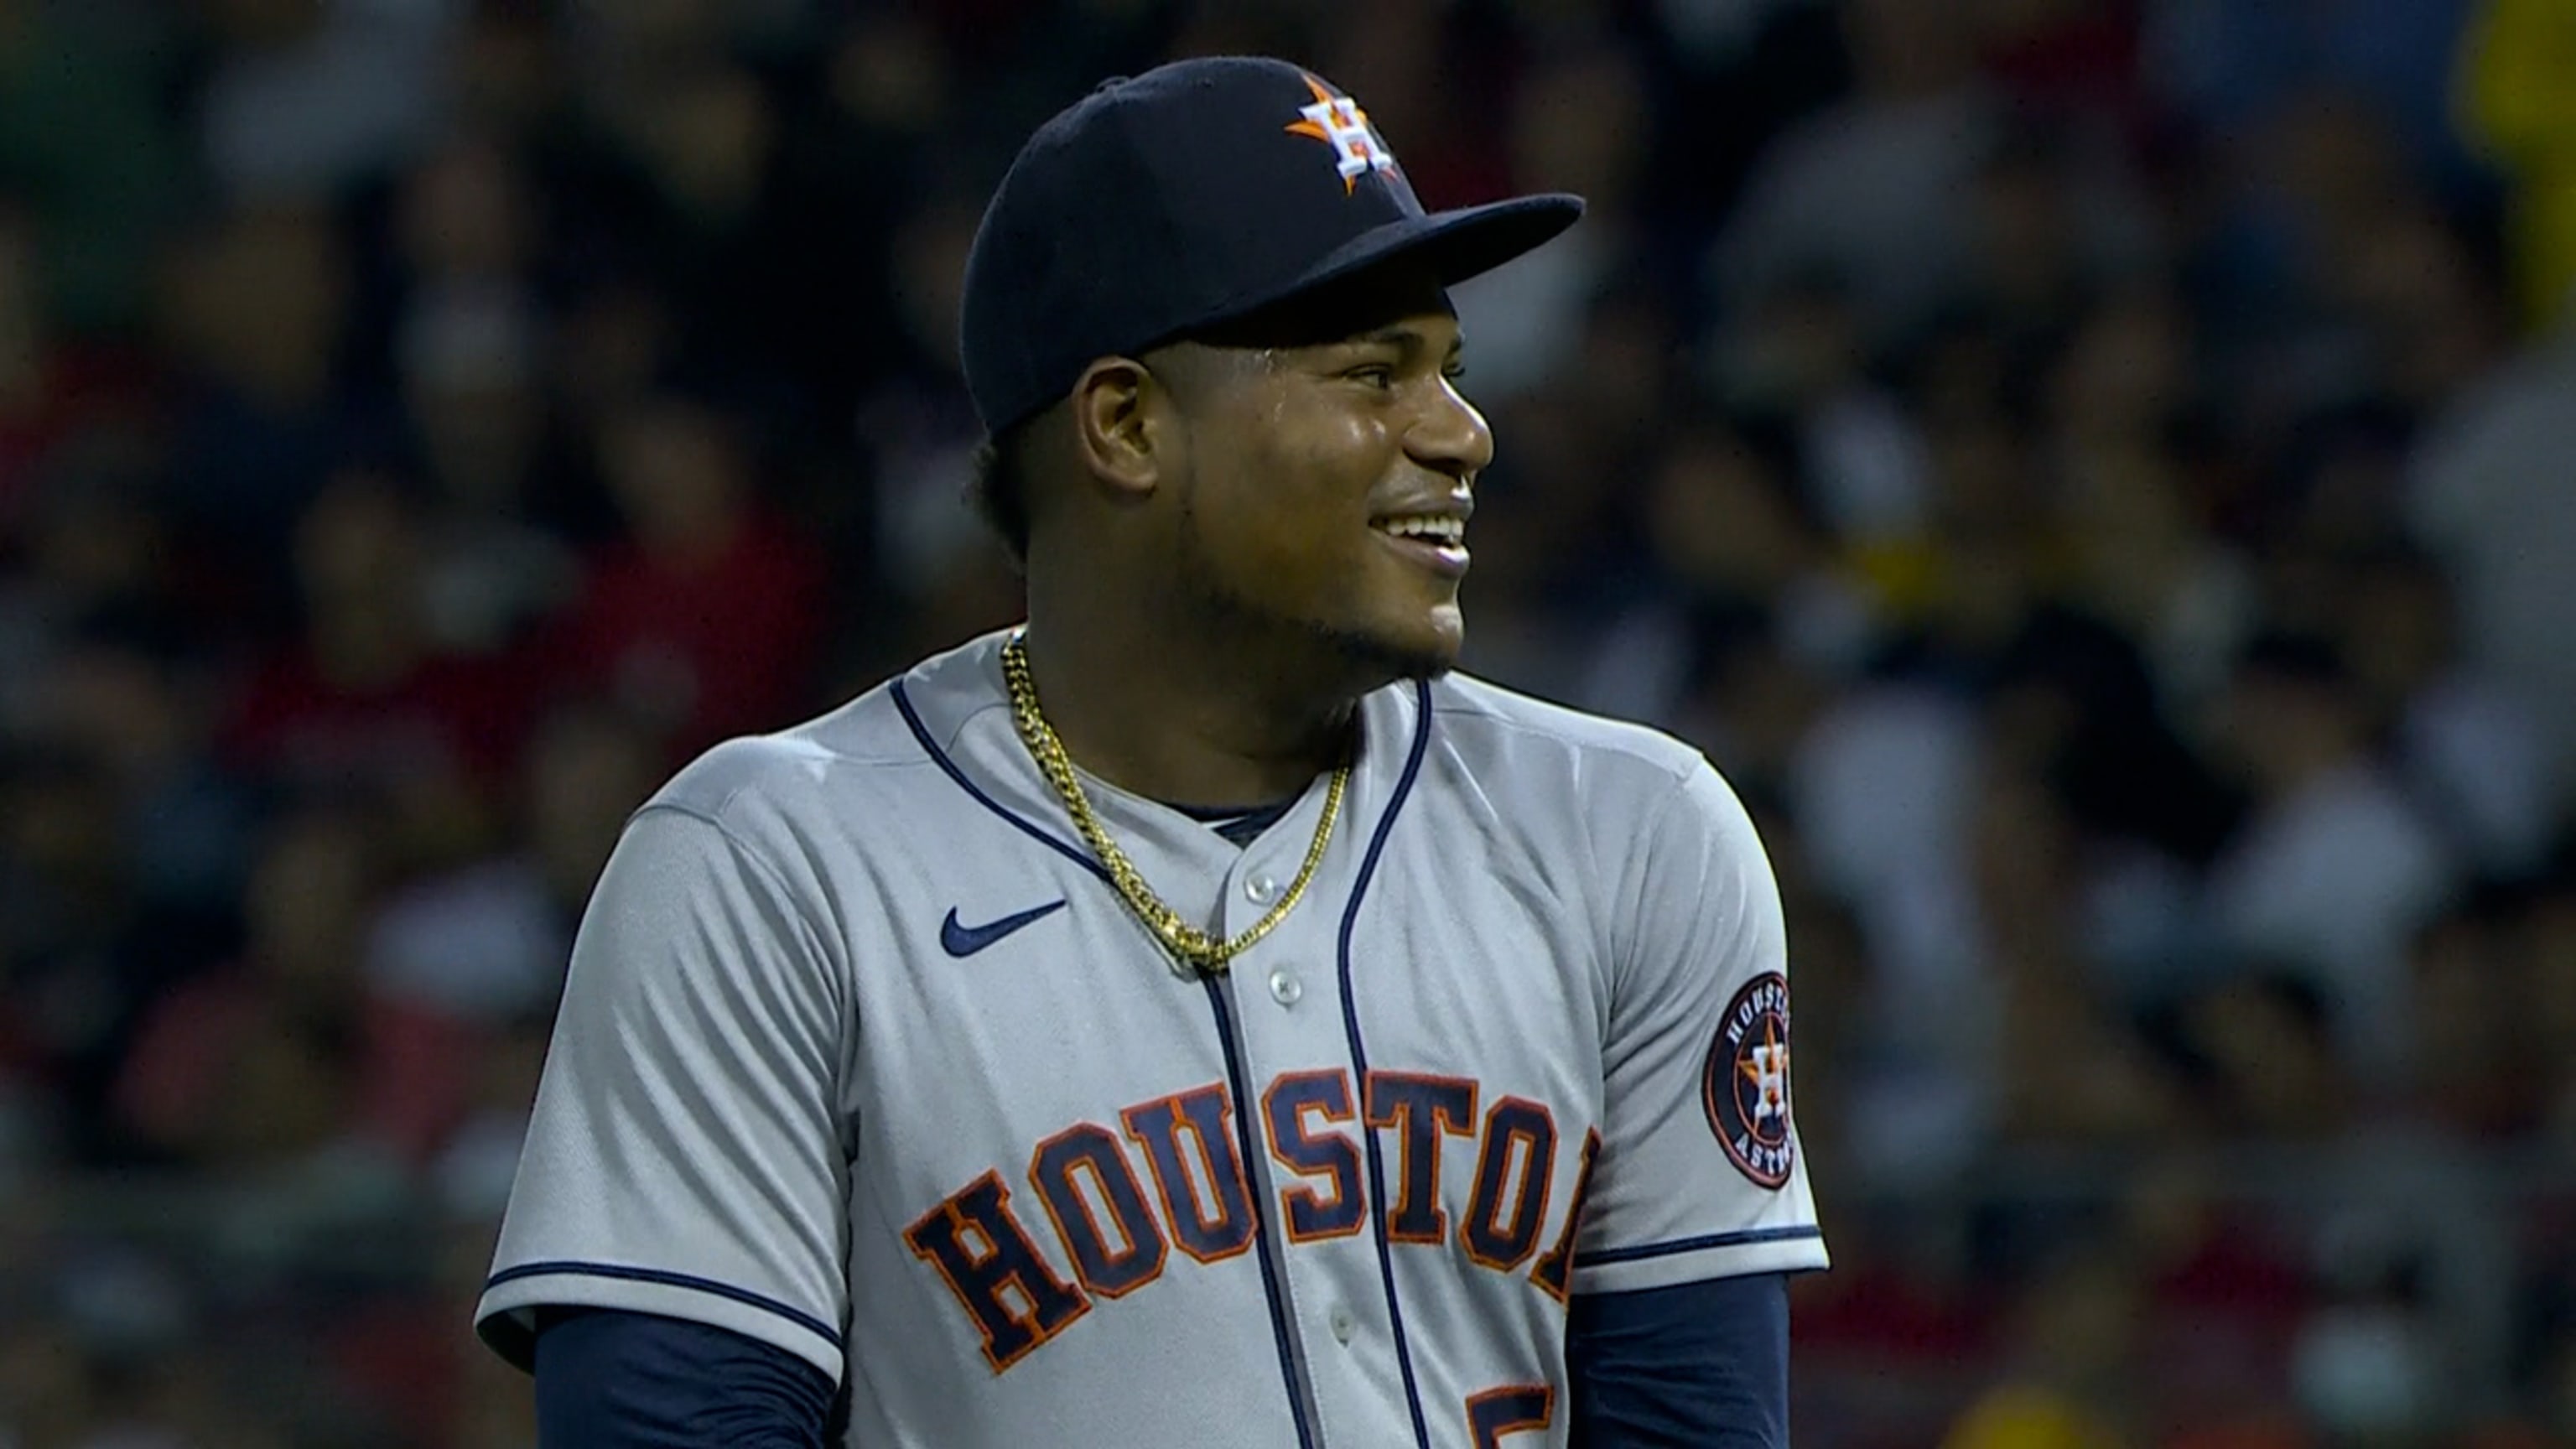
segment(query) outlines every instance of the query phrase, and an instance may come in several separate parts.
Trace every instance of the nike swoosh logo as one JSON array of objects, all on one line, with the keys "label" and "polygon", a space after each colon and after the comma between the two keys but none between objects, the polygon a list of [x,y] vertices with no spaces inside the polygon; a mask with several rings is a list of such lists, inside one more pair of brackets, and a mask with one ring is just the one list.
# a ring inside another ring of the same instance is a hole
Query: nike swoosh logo
[{"label": "nike swoosh logo", "polygon": [[948,912],[941,926],[940,939],[943,949],[953,957],[962,959],[983,951],[1016,932],[1064,907],[1068,903],[1064,898],[980,925],[970,926],[962,924],[954,907]]}]

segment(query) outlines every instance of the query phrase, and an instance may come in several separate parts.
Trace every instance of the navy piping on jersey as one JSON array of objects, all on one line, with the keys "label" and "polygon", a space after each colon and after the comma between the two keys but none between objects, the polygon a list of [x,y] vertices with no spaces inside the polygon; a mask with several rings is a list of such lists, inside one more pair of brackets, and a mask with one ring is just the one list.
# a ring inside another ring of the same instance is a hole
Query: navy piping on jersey
[{"label": "navy piping on jersey", "polygon": [[553,1260],[519,1265],[491,1275],[485,1285],[487,1291],[524,1278],[555,1275],[580,1276],[639,1282],[690,1289],[766,1311],[824,1339],[838,1352],[846,1347],[841,1331],[798,1309],[734,1285],[682,1273],[633,1266],[569,1260]]},{"label": "navy piping on jersey", "polygon": [[[1231,1091],[1239,1105],[1235,1113],[1238,1148],[1247,1177],[1259,1173],[1264,1189],[1253,1203],[1256,1224],[1265,1239],[1270,1238],[1264,1206],[1270,1201],[1265,1156],[1257,1151],[1252,1135],[1252,1111],[1228,1002],[1218,978],[1201,977],[1215,1020]],[[1313,1421],[1319,1419],[1319,1406],[1311,1403],[1297,1363],[1297,1346],[1286,1315],[1285,1301],[1270,1241],[1263,1241],[1256,1255],[1259,1261],[1277,1349],[1301,1449],[1315,1449]]]},{"label": "navy piping on jersey", "polygon": [[[1396,786],[1364,857],[1340,926],[1337,950],[1337,967],[1348,1046],[1357,1080],[1366,1083],[1369,1067],[1352,984],[1352,942],[1358,915],[1392,827],[1410,797],[1430,741],[1433,714],[1429,683],[1417,680],[1417,719],[1413,741]],[[1372,1199],[1379,1209],[1370,1214],[1398,1363],[1418,1449],[1429,1449],[1430,1438],[1410,1353],[1397,1288],[1390,1245],[1383,1155],[1375,1129],[1362,1131]]]},{"label": "navy piping on jersey", "polygon": [[[1057,838],[1041,826],[1013,812],[972,781],[931,736],[910,703],[902,682],[897,680],[889,691],[910,732],[932,761],[971,798],[1024,833],[1075,861],[1106,883],[1111,879],[1107,870],[1088,853]],[[1314,1449],[1308,1422],[1314,1411],[1301,1387],[1296,1366],[1296,1350],[1274,1264],[1265,1248],[1260,1257],[1266,1298],[1286,1392],[1303,1449]],[[1239,1133],[1247,1129],[1250,1110],[1224,1004],[1213,978],[1205,981],[1216,1010],[1220,1045],[1226,1059],[1230,1090],[1235,1098]],[[1259,1203],[1255,1203],[1256,1225],[1268,1232]],[[1248,1140],[1237,1150],[1249,1154],[1252,1149]]]},{"label": "navy piping on jersey", "polygon": [[1001,804],[971,780],[932,738],[909,700],[902,680],[892,684],[890,694],[909,731],[932,761],[968,795],[1018,829],[1084,867],[1104,881],[1112,880],[1108,871],[1087,852],[1059,838]]},{"label": "navy piping on jersey", "polygon": [[1714,1249],[1821,1238],[1821,1227],[1812,1224],[1747,1230],[1696,1237],[1688,1239],[1578,1253],[1573,1265],[1578,1268],[1609,1265]]}]

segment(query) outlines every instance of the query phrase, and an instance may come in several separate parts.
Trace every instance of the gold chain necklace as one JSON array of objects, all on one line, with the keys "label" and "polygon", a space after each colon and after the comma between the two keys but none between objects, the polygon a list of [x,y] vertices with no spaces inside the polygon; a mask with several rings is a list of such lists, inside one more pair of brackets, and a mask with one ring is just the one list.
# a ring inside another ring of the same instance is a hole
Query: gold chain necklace
[{"label": "gold chain necklace", "polygon": [[1270,934],[1301,900],[1324,856],[1339,815],[1349,774],[1348,762],[1338,765],[1331,776],[1316,831],[1299,871],[1277,903],[1259,920],[1231,939],[1218,938],[1196,928],[1152,893],[1136,868],[1099,823],[1069,757],[1041,710],[1028,664],[1023,634],[1015,633],[1002,645],[1001,660],[1017,730],[1041,771],[1065,805],[1081,837],[1104,866],[1128,907],[1182,965],[1207,976],[1223,975],[1231,961]]}]

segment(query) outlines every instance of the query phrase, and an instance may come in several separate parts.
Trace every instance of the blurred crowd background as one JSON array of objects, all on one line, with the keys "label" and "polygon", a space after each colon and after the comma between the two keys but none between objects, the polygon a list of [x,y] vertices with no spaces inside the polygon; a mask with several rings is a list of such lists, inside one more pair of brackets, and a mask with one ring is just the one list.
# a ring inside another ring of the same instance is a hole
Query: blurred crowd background
[{"label": "blurred crowd background", "polygon": [[1758,810],[1791,911],[1802,1127],[1838,1267],[1796,1290],[1801,1449],[2299,1449],[2576,1444],[2576,171],[2576,6],[2554,0],[353,0],[0,0],[0,1445],[10,1449],[503,1449],[530,1444],[526,1387],[467,1331],[580,905],[625,813],[693,751],[815,712],[1016,611],[1015,579],[961,500],[976,432],[954,370],[955,287],[978,210],[1020,136],[1101,78],[1183,53],[1258,49],[1306,61],[1357,95],[1431,204],[1562,186],[1593,204],[1566,242],[1459,290],[1475,395],[1501,440],[1476,526],[1471,667],[1532,692],[1654,721],[1704,746]]}]

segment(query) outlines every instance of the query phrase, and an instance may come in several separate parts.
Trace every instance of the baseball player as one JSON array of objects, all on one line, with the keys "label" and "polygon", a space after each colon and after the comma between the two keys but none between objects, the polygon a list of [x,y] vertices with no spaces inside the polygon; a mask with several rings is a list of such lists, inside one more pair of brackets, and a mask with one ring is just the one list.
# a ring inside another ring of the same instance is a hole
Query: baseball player
[{"label": "baseball player", "polygon": [[1428,215],[1359,105],[1316,76],[1276,60],[1220,57],[1109,82],[1036,132],[991,200],[968,265],[961,327],[967,385],[993,440],[982,499],[1025,567],[1026,626],[968,642],[807,725],[714,748],[633,817],[589,904],[478,1328],[495,1350],[532,1370],[547,1448],[653,1445],[1360,1449],[1785,1444],[1786,1274],[1825,1264],[1791,1112],[1789,996],[1778,894],[1747,813],[1702,756],[1662,734],[1549,706],[1455,674],[1474,487],[1494,441],[1457,386],[1461,339],[1443,287],[1539,245],[1577,219],[1578,199],[1548,194]]}]

